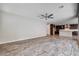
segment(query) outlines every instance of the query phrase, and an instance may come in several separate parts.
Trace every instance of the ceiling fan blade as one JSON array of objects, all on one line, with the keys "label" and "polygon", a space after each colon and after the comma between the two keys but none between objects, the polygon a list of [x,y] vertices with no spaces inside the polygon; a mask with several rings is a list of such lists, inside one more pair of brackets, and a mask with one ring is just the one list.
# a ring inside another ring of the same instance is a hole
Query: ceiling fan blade
[{"label": "ceiling fan blade", "polygon": [[52,14],[51,13],[48,17],[48,18],[54,15]]},{"label": "ceiling fan blade", "polygon": [[43,17],[45,17],[45,15],[40,15]]},{"label": "ceiling fan blade", "polygon": [[53,17],[50,17],[50,19],[53,19]]},{"label": "ceiling fan blade", "polygon": [[44,19],[46,17],[42,16],[41,15],[40,19]]},{"label": "ceiling fan blade", "polygon": [[40,15],[38,16],[41,20],[42,19],[45,17]]},{"label": "ceiling fan blade", "polygon": [[41,18],[39,19],[43,19],[45,18]]}]

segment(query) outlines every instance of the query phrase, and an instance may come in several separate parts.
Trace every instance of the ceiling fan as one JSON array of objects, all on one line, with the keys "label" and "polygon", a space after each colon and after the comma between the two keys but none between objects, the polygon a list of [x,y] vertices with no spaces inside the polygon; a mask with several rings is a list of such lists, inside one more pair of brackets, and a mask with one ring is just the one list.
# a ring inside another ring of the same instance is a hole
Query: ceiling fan
[{"label": "ceiling fan", "polygon": [[46,14],[42,15],[44,14],[40,15],[42,17],[39,19],[43,19],[48,20],[49,19],[53,19],[53,14],[44,13]]},{"label": "ceiling fan", "polygon": [[[53,13],[50,14],[46,13],[45,14],[41,14],[40,17],[40,19],[45,19],[46,20],[55,18],[53,17]],[[65,6],[62,5],[57,8],[63,8]],[[55,10],[55,9],[54,8],[54,10]]]}]

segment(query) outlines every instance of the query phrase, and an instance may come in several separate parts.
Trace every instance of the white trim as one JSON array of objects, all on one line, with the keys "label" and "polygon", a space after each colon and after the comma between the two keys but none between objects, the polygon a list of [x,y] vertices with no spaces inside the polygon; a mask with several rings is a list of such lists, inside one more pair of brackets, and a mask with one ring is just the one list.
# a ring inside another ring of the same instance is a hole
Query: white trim
[{"label": "white trim", "polygon": [[42,37],[47,37],[45,36],[39,36],[37,37],[27,38],[23,38],[15,40],[10,41],[2,42],[0,44],[4,44],[13,42],[25,40],[32,39],[34,39]]}]

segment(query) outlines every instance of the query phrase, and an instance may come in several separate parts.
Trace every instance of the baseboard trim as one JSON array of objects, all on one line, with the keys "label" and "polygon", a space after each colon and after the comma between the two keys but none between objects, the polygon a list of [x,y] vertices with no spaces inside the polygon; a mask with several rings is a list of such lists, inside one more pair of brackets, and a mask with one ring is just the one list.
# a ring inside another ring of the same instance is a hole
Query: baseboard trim
[{"label": "baseboard trim", "polygon": [[34,37],[27,39],[28,38],[19,39],[11,41],[4,42],[0,43],[0,44],[4,44],[16,42],[20,41],[27,40],[35,39],[43,37],[48,37],[46,36],[40,36],[38,37]]}]

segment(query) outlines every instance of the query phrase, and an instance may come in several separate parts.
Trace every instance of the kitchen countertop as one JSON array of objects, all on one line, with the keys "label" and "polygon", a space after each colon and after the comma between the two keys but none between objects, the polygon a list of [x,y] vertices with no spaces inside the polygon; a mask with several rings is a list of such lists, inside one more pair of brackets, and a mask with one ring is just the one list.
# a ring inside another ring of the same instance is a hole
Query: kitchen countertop
[{"label": "kitchen countertop", "polygon": [[64,30],[59,30],[62,31],[78,31],[78,29],[66,29]]}]

